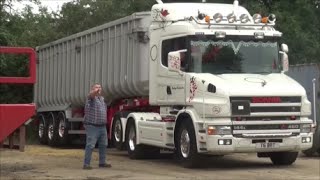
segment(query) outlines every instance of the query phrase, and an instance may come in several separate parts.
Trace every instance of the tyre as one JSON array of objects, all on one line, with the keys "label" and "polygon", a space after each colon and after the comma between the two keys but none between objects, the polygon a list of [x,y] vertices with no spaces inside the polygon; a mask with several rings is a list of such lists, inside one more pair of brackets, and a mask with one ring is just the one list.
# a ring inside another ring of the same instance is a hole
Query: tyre
[{"label": "tyre", "polygon": [[133,120],[129,120],[127,125],[126,132],[126,145],[129,156],[132,159],[139,159],[143,158],[143,146],[141,145],[137,145],[136,142],[136,129],[135,124]]},{"label": "tyre", "polygon": [[48,140],[47,131],[48,127],[47,129],[47,124],[44,114],[38,114],[38,118],[37,116],[39,122],[37,127],[38,131],[38,139],[41,144],[46,144]]},{"label": "tyre", "polygon": [[296,160],[298,156],[298,152],[271,152],[270,154],[270,158],[274,165],[289,165],[293,164]]},{"label": "tyre", "polygon": [[310,157],[314,156],[317,151],[316,148],[313,147],[307,150],[302,151],[302,152],[305,156]]},{"label": "tyre", "polygon": [[113,121],[114,121],[112,127],[112,142],[115,147],[119,150],[123,150],[124,148],[124,144],[122,140],[123,138],[123,130],[121,120],[119,115],[115,115]]},{"label": "tyre", "polygon": [[69,138],[68,133],[69,128],[67,120],[65,117],[65,116],[64,112],[59,112],[57,116],[58,133],[58,136],[59,144],[64,145],[68,143],[69,142]]},{"label": "tyre", "polygon": [[319,130],[320,126],[318,126],[313,135],[313,143],[311,148],[303,151],[302,152],[305,156],[310,157],[315,156],[320,147],[320,132]]},{"label": "tyre", "polygon": [[177,136],[175,137],[177,138],[175,142],[176,146],[176,153],[178,160],[184,167],[189,168],[195,168],[199,166],[200,165],[199,161],[200,157],[198,153],[197,154],[197,149],[195,133],[193,125],[191,121],[185,121],[185,123],[181,124],[177,132],[178,132]]},{"label": "tyre", "polygon": [[48,125],[47,129],[48,139],[48,145],[53,146],[57,146],[59,141],[58,135],[59,136],[58,128],[58,124],[56,118],[56,114],[52,112],[51,111],[48,115]]}]

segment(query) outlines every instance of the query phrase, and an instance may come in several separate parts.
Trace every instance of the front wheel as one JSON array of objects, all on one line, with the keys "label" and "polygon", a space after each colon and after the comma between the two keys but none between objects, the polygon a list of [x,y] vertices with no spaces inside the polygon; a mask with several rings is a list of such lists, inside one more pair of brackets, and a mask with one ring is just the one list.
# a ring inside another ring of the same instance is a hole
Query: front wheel
[{"label": "front wheel", "polygon": [[296,160],[298,156],[298,152],[273,152],[271,153],[270,154],[270,158],[274,165],[289,165],[293,164]]},{"label": "front wheel", "polygon": [[194,129],[192,123],[188,120],[185,124],[181,124],[180,128],[178,129],[178,133],[176,138],[176,152],[178,160],[181,162],[184,167],[191,168],[198,167],[199,165],[199,153],[198,155],[197,150],[196,139]]},{"label": "front wheel", "polygon": [[136,129],[135,124],[133,120],[132,120],[128,122],[126,130],[126,145],[129,156],[132,159],[139,159],[143,157],[143,150],[142,145],[137,145],[136,142],[136,137],[137,139],[136,133]]}]

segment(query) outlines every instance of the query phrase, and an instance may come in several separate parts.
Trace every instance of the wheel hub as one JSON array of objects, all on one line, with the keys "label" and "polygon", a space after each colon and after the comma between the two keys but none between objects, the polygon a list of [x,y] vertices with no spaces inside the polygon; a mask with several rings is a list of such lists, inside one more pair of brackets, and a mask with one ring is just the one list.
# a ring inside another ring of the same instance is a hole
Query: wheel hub
[{"label": "wheel hub", "polygon": [[190,149],[190,140],[188,132],[186,129],[184,129],[181,134],[180,141],[180,150],[183,157],[185,158],[189,157]]},{"label": "wheel hub", "polygon": [[59,124],[59,136],[62,137],[64,136],[65,126],[65,124],[64,119],[60,119]]},{"label": "wheel hub", "polygon": [[115,123],[115,125],[114,136],[116,141],[118,142],[122,141],[120,140],[121,138],[122,131],[121,128],[121,122],[117,120]]},{"label": "wheel hub", "polygon": [[129,133],[129,147],[131,151],[134,151],[135,150],[135,146],[136,138],[135,131],[133,127],[131,127]]},{"label": "wheel hub", "polygon": [[53,137],[53,125],[54,124],[50,123],[48,129],[48,138],[51,140]]},{"label": "wheel hub", "polygon": [[38,133],[40,138],[43,138],[44,134],[44,125],[43,121],[40,121],[39,126],[39,128]]}]

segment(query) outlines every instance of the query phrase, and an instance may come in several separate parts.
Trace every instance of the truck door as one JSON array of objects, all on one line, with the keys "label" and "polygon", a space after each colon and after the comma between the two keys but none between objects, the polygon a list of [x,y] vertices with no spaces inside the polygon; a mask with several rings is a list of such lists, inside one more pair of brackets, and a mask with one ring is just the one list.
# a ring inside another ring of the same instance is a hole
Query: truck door
[{"label": "truck door", "polygon": [[163,39],[161,45],[161,61],[159,61],[158,72],[158,78],[157,76],[158,84],[158,94],[157,92],[158,100],[158,104],[166,105],[185,105],[185,77],[184,66],[185,58],[181,58],[181,72],[173,72],[168,70],[168,53],[172,51],[178,51],[176,50],[186,49],[186,37],[177,37],[179,38]]}]

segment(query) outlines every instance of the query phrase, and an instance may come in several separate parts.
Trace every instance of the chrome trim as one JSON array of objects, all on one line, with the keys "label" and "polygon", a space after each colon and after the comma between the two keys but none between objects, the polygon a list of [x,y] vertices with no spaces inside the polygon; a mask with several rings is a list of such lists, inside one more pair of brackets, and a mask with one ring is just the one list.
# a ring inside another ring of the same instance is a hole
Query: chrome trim
[{"label": "chrome trim", "polygon": [[286,129],[280,130],[282,129],[275,129],[267,130],[263,129],[265,130],[233,130],[232,134],[243,134],[241,135],[248,134],[272,134],[277,135],[279,132],[279,134],[284,133],[300,133],[300,129]]},{"label": "chrome trim", "polygon": [[248,138],[255,138],[260,137],[258,138],[263,137],[287,137],[292,136],[293,133],[280,133],[278,134],[242,134],[243,137]]}]

